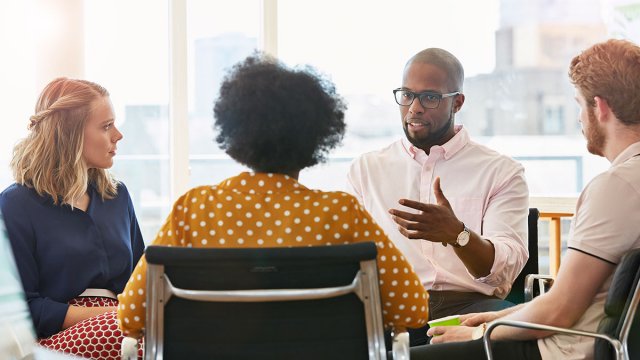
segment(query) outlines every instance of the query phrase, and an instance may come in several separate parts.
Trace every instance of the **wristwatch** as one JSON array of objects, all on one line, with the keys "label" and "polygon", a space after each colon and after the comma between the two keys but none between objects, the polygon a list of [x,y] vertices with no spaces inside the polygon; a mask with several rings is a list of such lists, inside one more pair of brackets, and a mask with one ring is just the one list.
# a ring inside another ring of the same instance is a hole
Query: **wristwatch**
[{"label": "wristwatch", "polygon": [[459,233],[455,242],[450,244],[454,247],[459,248],[466,246],[469,242],[470,238],[470,232],[469,230],[463,222],[463,230]]}]

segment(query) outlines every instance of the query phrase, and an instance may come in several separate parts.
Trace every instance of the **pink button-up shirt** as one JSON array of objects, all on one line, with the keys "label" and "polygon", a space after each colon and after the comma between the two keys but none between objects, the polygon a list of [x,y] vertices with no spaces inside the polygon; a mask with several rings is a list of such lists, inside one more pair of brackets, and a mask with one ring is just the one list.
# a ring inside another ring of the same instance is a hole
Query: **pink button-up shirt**
[{"label": "pink button-up shirt", "polygon": [[[372,215],[413,266],[427,290],[445,290],[467,292],[476,292],[503,298],[509,293],[512,283],[528,260],[527,239],[528,191],[524,176],[524,169],[519,163],[484,146],[471,141],[467,132],[462,126],[456,126],[456,135],[444,145],[431,147],[429,156],[404,138],[383,149],[365,154],[353,162],[348,177],[348,189]],[[427,203],[436,203],[432,185],[436,177],[440,177],[443,191],[459,220],[463,221],[467,227],[494,244],[495,252],[494,262],[489,275],[479,278],[472,276],[450,246],[445,248],[441,244],[423,240],[409,240],[399,232],[388,211],[392,208],[418,212],[398,204],[398,199],[405,198]]]}]

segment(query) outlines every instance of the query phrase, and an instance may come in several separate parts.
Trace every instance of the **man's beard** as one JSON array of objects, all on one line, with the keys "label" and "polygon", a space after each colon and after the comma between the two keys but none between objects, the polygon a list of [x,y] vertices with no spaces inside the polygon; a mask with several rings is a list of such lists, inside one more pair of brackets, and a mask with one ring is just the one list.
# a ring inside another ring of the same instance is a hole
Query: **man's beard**
[{"label": "man's beard", "polygon": [[446,133],[450,130],[453,125],[454,120],[453,111],[453,106],[450,112],[449,119],[438,129],[434,132],[431,132],[426,136],[422,138],[416,138],[411,136],[408,130],[408,124],[403,119],[403,130],[407,139],[416,147],[422,149],[426,151],[432,146],[439,144],[444,137]]},{"label": "man's beard", "polygon": [[588,120],[588,132],[583,129],[583,133],[587,141],[587,150],[592,154],[600,156],[604,156],[603,152],[606,141],[606,139],[603,131],[600,127],[594,112],[591,108],[587,110]]}]

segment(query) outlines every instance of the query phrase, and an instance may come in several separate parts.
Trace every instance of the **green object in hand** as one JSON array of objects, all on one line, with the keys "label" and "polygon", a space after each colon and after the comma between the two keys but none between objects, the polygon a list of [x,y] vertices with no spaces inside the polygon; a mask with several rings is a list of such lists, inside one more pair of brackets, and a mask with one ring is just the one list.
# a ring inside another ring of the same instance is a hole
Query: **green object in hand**
[{"label": "green object in hand", "polygon": [[[432,320],[428,322],[430,329],[431,327],[442,326],[457,326],[461,325],[461,323],[458,315],[451,315],[453,316],[449,316],[437,319]],[[436,336],[440,336],[438,335],[433,335]]]}]

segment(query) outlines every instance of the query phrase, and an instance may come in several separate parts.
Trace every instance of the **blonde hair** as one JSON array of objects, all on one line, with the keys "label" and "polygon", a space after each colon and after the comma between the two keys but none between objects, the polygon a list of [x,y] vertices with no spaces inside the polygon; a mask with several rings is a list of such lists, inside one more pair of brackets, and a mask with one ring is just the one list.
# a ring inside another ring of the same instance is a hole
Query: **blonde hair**
[{"label": "blonde hair", "polygon": [[88,169],[83,159],[84,128],[91,111],[91,104],[94,100],[109,96],[108,90],[99,85],[89,81],[64,78],[57,78],[49,83],[43,90],[37,102],[34,115],[30,117],[29,134],[14,147],[12,160],[10,165],[16,182],[22,185],[33,188],[41,196],[48,195],[52,197],[54,204],[63,203],[71,205],[84,194],[91,183],[103,199],[112,199],[117,193],[117,182],[106,169]]}]

